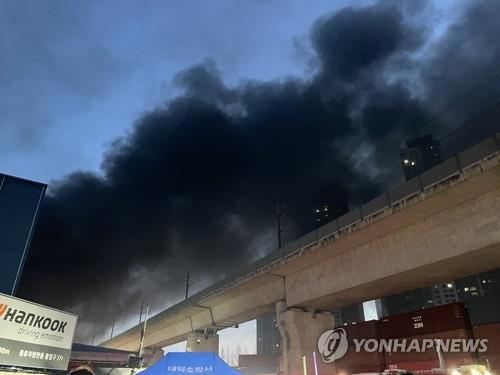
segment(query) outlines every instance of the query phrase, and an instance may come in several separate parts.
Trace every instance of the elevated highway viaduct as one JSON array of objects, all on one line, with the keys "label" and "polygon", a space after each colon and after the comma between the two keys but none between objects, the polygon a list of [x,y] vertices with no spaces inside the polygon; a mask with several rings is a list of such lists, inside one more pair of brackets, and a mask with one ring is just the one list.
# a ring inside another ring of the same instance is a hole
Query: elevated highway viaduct
[{"label": "elevated highway viaduct", "polygon": [[[162,347],[182,341],[194,332],[235,325],[275,311],[277,315],[283,344],[283,374],[302,373],[301,356],[315,351],[317,338],[322,331],[333,326],[332,309],[446,281],[500,267],[500,134],[496,134],[400,186],[390,189],[380,196],[248,267],[238,274],[227,278],[151,318],[145,338],[145,347]],[[127,350],[138,350],[140,337],[139,328],[133,327],[103,344],[108,347]]]}]

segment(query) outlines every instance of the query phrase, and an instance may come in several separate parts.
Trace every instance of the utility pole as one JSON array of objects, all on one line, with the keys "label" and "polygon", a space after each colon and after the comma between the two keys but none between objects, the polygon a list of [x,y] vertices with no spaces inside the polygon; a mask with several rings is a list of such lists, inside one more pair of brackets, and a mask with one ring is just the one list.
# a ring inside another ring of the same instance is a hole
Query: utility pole
[{"label": "utility pole", "polygon": [[[283,230],[281,224],[281,218],[283,215],[283,214],[280,209],[279,202],[276,206],[277,222],[277,233],[278,245],[278,249],[281,249],[282,247],[282,241],[281,234]],[[283,251],[282,254],[283,256]]]},{"label": "utility pole", "polygon": [[185,299],[189,298],[188,297],[190,282],[190,275],[189,271],[187,271],[186,276],[186,282],[185,295]]},{"label": "utility pole", "polygon": [[144,302],[142,298],[141,299],[140,315],[139,318],[139,325],[140,325],[142,320],[143,310]]},{"label": "utility pole", "polygon": [[[142,328],[141,334],[141,338],[140,345],[139,349],[138,356],[142,362],[141,358],[142,358],[143,347],[146,330],[147,323],[149,311],[149,304],[147,304],[146,307],[146,312],[143,329]],[[142,363],[141,362],[141,365],[142,367]]]},{"label": "utility pole", "polygon": [[115,321],[113,318],[112,324],[110,337],[112,340],[113,336],[114,330]]}]

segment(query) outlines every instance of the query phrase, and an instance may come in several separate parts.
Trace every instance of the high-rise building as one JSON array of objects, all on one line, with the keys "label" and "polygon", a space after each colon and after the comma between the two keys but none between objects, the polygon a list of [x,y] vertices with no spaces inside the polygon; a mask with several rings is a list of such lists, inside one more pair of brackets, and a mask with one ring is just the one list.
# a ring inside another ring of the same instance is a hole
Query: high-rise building
[{"label": "high-rise building", "polygon": [[450,280],[450,282],[434,285],[430,287],[425,287],[382,298],[383,315],[389,316],[408,312],[424,308],[457,302],[459,301],[458,293],[454,282]]},{"label": "high-rise building", "polygon": [[327,186],[317,193],[314,197],[314,207],[313,209],[314,227],[319,227],[341,216],[349,211],[349,204],[347,194],[343,188],[335,185],[336,186]]},{"label": "high-rise building", "polygon": [[424,308],[457,302],[459,301],[457,290],[454,282],[452,281],[446,283],[433,285],[434,286],[421,288],[382,298],[382,306],[383,315],[389,316],[408,312]]},{"label": "high-rise building", "polygon": [[470,318],[473,325],[487,324],[500,322],[500,269],[485,272],[451,281],[398,294],[385,297],[381,299],[383,310],[383,315],[393,315],[423,308],[429,307],[461,301],[467,303]]},{"label": "high-rise building", "polygon": [[400,151],[401,162],[406,181],[409,180],[440,163],[442,159],[439,141],[435,140],[431,135],[426,135],[424,136],[412,139],[406,141],[407,148]]},{"label": "high-rise building", "polygon": [[15,295],[21,276],[24,264],[29,248],[35,226],[40,204],[45,192],[46,185],[1,174],[0,175],[0,254],[2,254],[2,258],[0,262],[0,292],[6,294]]},{"label": "high-rise building", "polygon": [[318,206],[314,209],[314,218],[315,222],[318,227],[325,224],[333,219],[332,216],[331,212],[329,209],[329,205],[327,204],[323,204]]},{"label": "high-rise building", "polygon": [[494,323],[500,322],[500,269],[489,271],[455,280],[455,284],[457,288],[457,294],[459,299],[467,304],[472,323],[475,325]]},{"label": "high-rise building", "polygon": [[382,298],[382,310],[384,316],[388,316],[395,315],[433,306],[435,305],[433,299],[432,288],[426,287],[410,291],[388,296]]},{"label": "high-rise building", "polygon": [[277,355],[280,349],[280,336],[275,313],[267,316],[261,317],[256,319],[257,335],[257,354],[262,355]]},{"label": "high-rise building", "polygon": [[438,284],[431,287],[432,298],[435,306],[440,305],[458,302],[458,296],[455,284],[453,281],[442,284]]}]

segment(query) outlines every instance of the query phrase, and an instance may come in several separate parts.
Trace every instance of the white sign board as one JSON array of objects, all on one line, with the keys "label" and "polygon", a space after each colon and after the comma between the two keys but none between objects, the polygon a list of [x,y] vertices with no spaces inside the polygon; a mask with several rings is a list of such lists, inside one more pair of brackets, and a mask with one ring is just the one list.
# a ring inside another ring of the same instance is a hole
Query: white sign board
[{"label": "white sign board", "polygon": [[78,316],[26,301],[0,293],[0,365],[15,366],[62,370],[67,370],[74,334]]}]

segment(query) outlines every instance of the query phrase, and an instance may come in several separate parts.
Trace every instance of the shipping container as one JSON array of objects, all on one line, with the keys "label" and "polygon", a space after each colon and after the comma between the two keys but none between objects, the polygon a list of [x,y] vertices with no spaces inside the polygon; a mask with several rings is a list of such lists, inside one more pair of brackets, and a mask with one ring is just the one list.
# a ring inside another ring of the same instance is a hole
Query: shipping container
[{"label": "shipping container", "polygon": [[453,303],[445,305],[423,309],[407,313],[386,317],[381,319],[381,325],[380,325],[382,337],[387,338],[392,338],[409,337],[443,331],[447,331],[459,329],[472,329],[466,306],[464,303]]},{"label": "shipping container", "polygon": [[488,339],[488,347],[487,354],[500,354],[500,323],[490,324],[482,325],[474,327],[474,336],[478,339]]},{"label": "shipping container", "polygon": [[342,326],[346,331],[346,335],[348,342],[349,348],[345,356],[335,362],[341,368],[349,368],[355,366],[370,366],[374,365],[379,366],[384,366],[384,357],[383,353],[377,352],[365,352],[367,351],[356,352],[355,340],[370,339],[379,340],[381,335],[380,326],[380,321],[376,320],[371,320]]}]

